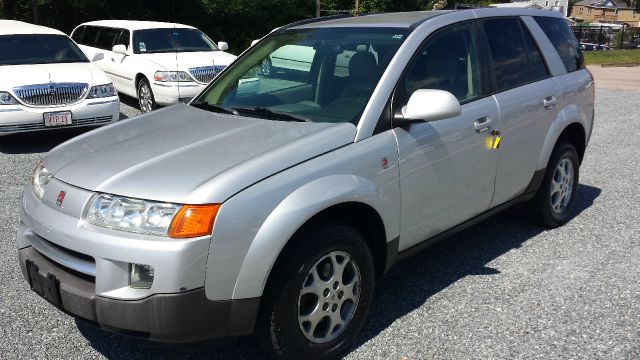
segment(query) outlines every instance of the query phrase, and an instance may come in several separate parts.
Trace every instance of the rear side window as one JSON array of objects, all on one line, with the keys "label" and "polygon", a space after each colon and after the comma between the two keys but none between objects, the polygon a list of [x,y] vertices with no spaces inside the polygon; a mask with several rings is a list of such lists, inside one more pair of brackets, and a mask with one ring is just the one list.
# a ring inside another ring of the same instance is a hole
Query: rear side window
[{"label": "rear side window", "polygon": [[546,66],[538,49],[530,34],[522,27],[519,19],[513,18],[488,19],[482,22],[491,51],[496,82],[497,91],[503,91],[548,77]]},{"label": "rear side window", "polygon": [[556,49],[564,64],[567,72],[572,72],[584,68],[584,59],[580,49],[580,45],[573,33],[563,18],[547,17],[534,17],[535,20],[549,39],[550,41]]},{"label": "rear side window", "polygon": [[80,44],[93,47],[96,47],[96,40],[98,32],[98,28],[93,26],[86,26],[83,33]]},{"label": "rear side window", "polygon": [[71,37],[76,43],[81,44],[82,44],[84,31],[86,27],[87,26],[80,26],[75,30],[71,36]]},{"label": "rear side window", "polygon": [[120,33],[120,29],[113,28],[109,28],[103,27],[105,28],[99,28],[96,43],[96,47],[106,50],[111,50],[116,40]]}]

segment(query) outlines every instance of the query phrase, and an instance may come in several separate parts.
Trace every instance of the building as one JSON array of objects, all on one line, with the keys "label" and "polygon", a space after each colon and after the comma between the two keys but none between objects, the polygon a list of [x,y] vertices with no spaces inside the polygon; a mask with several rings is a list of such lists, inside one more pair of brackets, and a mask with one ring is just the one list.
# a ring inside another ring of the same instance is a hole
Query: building
[{"label": "building", "polygon": [[626,3],[620,2],[616,2],[612,0],[582,0],[573,5],[571,12],[571,18],[578,22],[593,23],[611,23],[620,24],[624,23],[632,27],[640,27],[640,11],[630,7]]},{"label": "building", "polygon": [[544,9],[553,10],[561,12],[566,18],[567,14],[568,16],[569,6],[568,0],[515,0],[510,3],[497,3],[488,5],[492,7],[503,8],[523,8]]}]

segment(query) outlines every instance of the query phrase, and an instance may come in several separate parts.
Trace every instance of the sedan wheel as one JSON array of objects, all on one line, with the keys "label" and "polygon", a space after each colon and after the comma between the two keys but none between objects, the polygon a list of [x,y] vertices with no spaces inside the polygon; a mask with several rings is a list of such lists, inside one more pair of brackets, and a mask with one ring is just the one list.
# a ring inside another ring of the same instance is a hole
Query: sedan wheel
[{"label": "sedan wheel", "polygon": [[157,105],[155,101],[153,93],[149,84],[147,80],[143,78],[139,83],[137,92],[140,109],[143,113],[147,113],[157,108]]}]

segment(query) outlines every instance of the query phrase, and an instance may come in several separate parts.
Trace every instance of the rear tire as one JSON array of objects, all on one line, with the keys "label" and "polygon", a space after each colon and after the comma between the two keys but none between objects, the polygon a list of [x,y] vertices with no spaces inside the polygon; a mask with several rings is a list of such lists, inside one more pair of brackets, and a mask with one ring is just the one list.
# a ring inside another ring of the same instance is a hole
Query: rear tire
[{"label": "rear tire", "polygon": [[577,191],[579,184],[579,161],[577,152],[571,144],[565,142],[557,144],[551,156],[541,185],[537,192],[533,202],[536,217],[539,222],[548,227],[557,227],[562,225],[569,221],[572,216],[574,211]]},{"label": "rear tire", "polygon": [[338,358],[350,348],[351,344],[360,331],[369,311],[375,280],[373,258],[360,232],[345,224],[330,221],[308,229],[293,238],[293,247],[288,249],[279,260],[269,281],[256,327],[256,336],[265,350],[279,359],[301,359],[318,360]]}]

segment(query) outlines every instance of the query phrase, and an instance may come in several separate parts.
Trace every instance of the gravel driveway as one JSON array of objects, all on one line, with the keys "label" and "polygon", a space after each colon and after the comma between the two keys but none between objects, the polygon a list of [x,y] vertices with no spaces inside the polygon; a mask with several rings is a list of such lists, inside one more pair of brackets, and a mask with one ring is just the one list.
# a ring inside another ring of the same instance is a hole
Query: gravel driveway
[{"label": "gravel driveway", "polygon": [[[640,92],[607,90],[597,90],[595,130],[583,164],[577,202],[579,215],[562,228],[548,231],[528,224],[521,209],[513,209],[486,221],[396,266],[378,285],[370,319],[348,359],[506,359],[521,358],[532,359],[577,358],[600,359],[640,359],[640,192],[637,187],[640,180]],[[46,151],[79,131],[0,138],[0,273],[3,283],[0,287],[0,359],[24,358],[79,359],[101,358],[120,359],[183,358],[200,359],[260,359],[259,349],[250,338],[227,346],[207,344],[187,349],[155,344],[105,332],[61,313],[30,291],[17,266],[14,238],[17,227],[21,186],[27,179],[37,158]],[[122,108],[125,116],[135,115],[135,101],[128,98]]]}]

